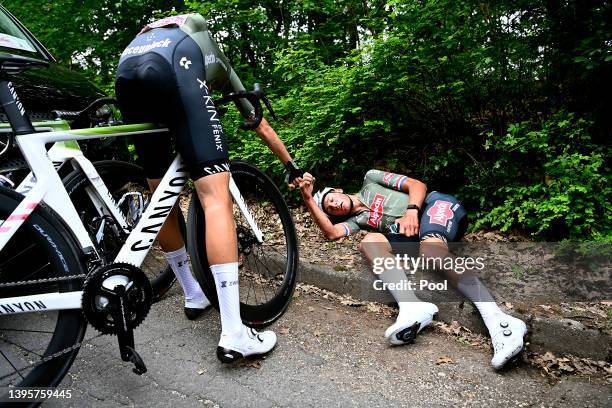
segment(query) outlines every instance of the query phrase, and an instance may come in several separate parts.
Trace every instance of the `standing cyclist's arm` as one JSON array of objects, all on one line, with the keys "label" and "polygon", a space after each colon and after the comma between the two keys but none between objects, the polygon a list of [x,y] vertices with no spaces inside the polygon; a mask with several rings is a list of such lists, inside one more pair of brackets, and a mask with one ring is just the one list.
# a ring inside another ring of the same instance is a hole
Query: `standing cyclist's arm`
[{"label": "standing cyclist's arm", "polygon": [[[292,165],[296,170],[297,168],[283,142],[279,137],[276,132],[264,117],[259,126],[255,130],[256,133],[281,162],[286,166],[289,171],[293,173],[290,182],[290,186],[293,187],[297,185],[302,181],[301,177],[292,177],[299,172],[292,172]],[[244,118],[248,120],[253,119],[255,111],[251,103],[246,99],[241,99],[235,103]],[[245,89],[243,85],[234,70],[230,67],[229,85],[229,92],[243,91]]]},{"label": "standing cyclist's arm", "polygon": [[254,130],[257,134],[264,142],[282,163],[286,165],[290,161],[292,161],[291,155],[290,155],[283,142],[279,137],[274,129],[270,125],[268,121],[264,117],[259,126]]}]

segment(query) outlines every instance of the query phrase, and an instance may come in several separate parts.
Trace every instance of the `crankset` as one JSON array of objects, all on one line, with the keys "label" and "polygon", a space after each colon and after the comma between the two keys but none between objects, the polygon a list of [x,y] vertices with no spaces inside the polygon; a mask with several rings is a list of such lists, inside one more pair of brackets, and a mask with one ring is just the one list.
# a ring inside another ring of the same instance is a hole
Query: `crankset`
[{"label": "crankset", "polygon": [[147,371],[145,364],[135,349],[133,331],[144,320],[150,309],[152,302],[152,291],[150,283],[147,277],[141,269],[127,263],[111,263],[97,268],[88,275],[83,285],[83,292],[82,305],[84,314],[88,322],[96,329],[104,334],[113,334],[118,336],[119,347],[122,360],[132,362],[135,367],[133,371],[140,375]]}]

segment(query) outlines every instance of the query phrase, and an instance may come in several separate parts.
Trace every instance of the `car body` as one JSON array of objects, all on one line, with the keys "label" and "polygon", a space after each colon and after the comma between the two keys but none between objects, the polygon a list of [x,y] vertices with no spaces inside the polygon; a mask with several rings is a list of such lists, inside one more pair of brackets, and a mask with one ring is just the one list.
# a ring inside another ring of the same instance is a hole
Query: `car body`
[{"label": "car body", "polygon": [[26,56],[43,60],[49,62],[49,68],[29,70],[13,76],[11,80],[25,108],[33,122],[44,120],[53,119],[52,110],[78,111],[83,109],[96,99],[106,96],[95,85],[81,74],[61,66],[42,44],[6,9],[0,5],[0,53],[6,53]]}]

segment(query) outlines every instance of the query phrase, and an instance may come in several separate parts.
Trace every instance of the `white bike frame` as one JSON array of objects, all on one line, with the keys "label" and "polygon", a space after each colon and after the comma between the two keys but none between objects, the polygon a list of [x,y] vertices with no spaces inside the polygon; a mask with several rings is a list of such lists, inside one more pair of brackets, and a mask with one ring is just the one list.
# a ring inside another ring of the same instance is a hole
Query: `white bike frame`
[{"label": "white bike frame", "polygon": [[[111,137],[148,134],[152,137],[169,130],[149,124],[139,125],[128,125],[100,128],[45,132],[16,136],[16,141],[32,172],[16,189],[25,197],[9,217],[0,224],[0,252],[39,204],[43,202],[62,219],[74,236],[84,254],[94,252],[96,248],[80,218],[56,170],[63,163],[70,161],[73,167],[81,170],[92,184],[86,190],[101,215],[110,215],[125,232],[129,231],[128,223],[93,165],[83,154],[76,143],[65,142]],[[132,229],[114,261],[128,263],[140,267],[165,221],[180,195],[189,177],[187,169],[180,155],[176,155],[136,226]],[[0,299],[0,315],[54,310],[81,309],[82,291],[60,293],[56,292]],[[263,236],[231,176],[229,188],[235,202],[243,214],[259,243],[263,243]],[[55,143],[47,153],[45,145]]]}]

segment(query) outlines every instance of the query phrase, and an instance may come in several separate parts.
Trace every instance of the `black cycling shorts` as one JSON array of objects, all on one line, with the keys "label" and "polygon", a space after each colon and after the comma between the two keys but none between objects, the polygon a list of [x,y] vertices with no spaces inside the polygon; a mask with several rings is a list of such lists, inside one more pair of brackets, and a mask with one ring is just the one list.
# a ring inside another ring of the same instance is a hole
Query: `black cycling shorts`
[{"label": "black cycling shorts", "polygon": [[172,141],[189,169],[192,179],[196,180],[204,176],[230,170],[227,148],[219,115],[210,96],[205,79],[205,65],[201,49],[194,40],[178,28],[159,28],[138,35],[124,51],[117,70],[115,87],[118,102],[125,123],[156,123],[170,128],[170,134],[139,135],[134,137],[136,152],[147,177],[151,179],[161,178],[166,172],[173,157]]},{"label": "black cycling shorts", "polygon": [[397,234],[391,233],[386,235],[392,247],[393,253],[401,253],[405,252],[407,246],[402,244],[414,242],[419,242],[429,238],[437,238],[447,243],[460,241],[467,228],[467,212],[457,198],[451,195],[434,191],[427,196],[424,202],[420,215],[419,236],[408,237],[402,234]]}]

